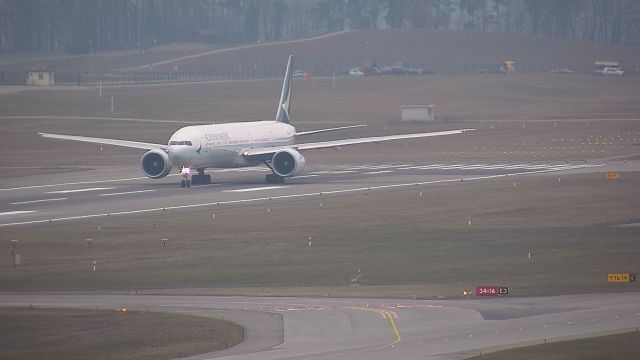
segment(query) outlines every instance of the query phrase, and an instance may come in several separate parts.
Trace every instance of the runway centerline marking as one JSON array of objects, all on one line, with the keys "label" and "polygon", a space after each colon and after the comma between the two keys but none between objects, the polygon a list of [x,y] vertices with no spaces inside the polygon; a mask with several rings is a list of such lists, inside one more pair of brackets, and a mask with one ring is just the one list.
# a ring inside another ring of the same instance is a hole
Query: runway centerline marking
[{"label": "runway centerline marking", "polygon": [[382,170],[380,171],[375,171],[362,173],[366,175],[382,174],[387,173],[391,173],[395,171],[391,170]]},{"label": "runway centerline marking", "polygon": [[267,186],[265,187],[261,187],[244,189],[226,190],[223,192],[247,192],[260,191],[266,190],[281,189],[290,187],[288,186]]},{"label": "runway centerline marking", "polygon": [[[109,213],[102,213],[64,217],[48,219],[7,223],[0,224],[0,227],[3,227],[60,221],[78,220],[91,218],[121,215],[128,215],[171,210],[189,209],[209,206],[213,206],[237,204],[243,204],[293,198],[315,197],[324,195],[343,194],[375,190],[391,189],[423,185],[464,182],[528,175],[558,172],[568,169],[549,169],[501,174],[449,179],[435,180],[419,182],[403,183],[346,189],[294,194],[255,198],[190,204],[134,210]],[[606,164],[590,165],[590,167],[601,167],[606,166]]]},{"label": "runway centerline marking", "polygon": [[60,201],[64,200],[68,200],[68,198],[64,197],[66,198],[55,198],[45,199],[26,201],[9,203],[12,205],[19,205],[36,203],[47,202]]},{"label": "runway centerline marking", "polygon": [[17,215],[21,214],[32,213],[36,211],[10,211],[8,212],[0,212],[0,216],[9,215]]},{"label": "runway centerline marking", "polygon": [[49,194],[61,194],[72,193],[87,192],[91,191],[108,190],[115,189],[112,187],[97,187],[95,188],[76,189],[68,190],[63,190],[47,192]]},{"label": "runway centerline marking", "polygon": [[[53,184],[37,185],[0,189],[0,191],[6,191],[19,190],[40,188],[51,187],[63,186],[78,185],[84,185],[101,183],[114,182],[120,182],[134,180],[138,180],[147,179],[147,177],[136,177],[134,178],[129,178],[113,179],[90,181],[74,182]],[[171,174],[170,176],[176,176],[180,174]]]},{"label": "runway centerline marking", "polygon": [[144,193],[158,191],[155,189],[148,189],[147,190],[129,191],[125,192],[111,193],[101,194],[98,196],[112,196],[129,194]]},{"label": "runway centerline marking", "polygon": [[294,178],[303,178],[316,177],[320,175],[315,174],[310,174],[308,175],[297,176]]}]

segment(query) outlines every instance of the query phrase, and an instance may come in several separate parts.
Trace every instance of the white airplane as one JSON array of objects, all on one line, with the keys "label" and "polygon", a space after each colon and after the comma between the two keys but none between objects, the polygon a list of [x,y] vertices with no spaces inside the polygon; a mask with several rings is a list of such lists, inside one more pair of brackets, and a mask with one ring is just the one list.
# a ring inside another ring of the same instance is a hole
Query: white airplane
[{"label": "white airplane", "polygon": [[[148,150],[141,158],[142,171],[148,177],[156,179],[166,177],[171,171],[173,165],[178,167],[182,176],[181,187],[189,187],[193,184],[208,184],[211,180],[211,176],[204,173],[206,168],[233,168],[254,166],[264,164],[273,171],[265,179],[267,183],[283,183],[286,177],[293,177],[302,173],[306,162],[301,152],[312,149],[337,148],[348,145],[456,134],[461,134],[475,129],[464,129],[434,132],[347,139],[306,143],[297,143],[295,137],[318,133],[362,126],[356,125],[301,132],[297,132],[290,122],[290,103],[291,99],[293,58],[290,54],[275,120],[189,126],[181,128],[171,135],[168,144],[160,144],[80,136],[40,133],[42,137],[120,146]],[[191,175],[195,168],[198,174]]]}]

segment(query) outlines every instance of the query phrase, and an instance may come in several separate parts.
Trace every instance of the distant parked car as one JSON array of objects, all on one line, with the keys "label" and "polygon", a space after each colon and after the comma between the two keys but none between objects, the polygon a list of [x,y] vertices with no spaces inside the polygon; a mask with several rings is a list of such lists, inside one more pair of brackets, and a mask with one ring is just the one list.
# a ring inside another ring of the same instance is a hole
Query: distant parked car
[{"label": "distant parked car", "polygon": [[349,73],[349,75],[354,76],[362,76],[366,75],[359,69],[361,68],[352,68]]},{"label": "distant parked car", "polygon": [[382,74],[393,75],[421,75],[424,71],[420,68],[413,68],[406,66],[403,62],[399,62],[392,66],[388,66],[384,67],[380,70]]},{"label": "distant parked car", "polygon": [[374,75],[380,75],[381,73],[379,69],[375,66],[366,66],[362,67],[359,67],[359,69],[363,74],[367,76]]},{"label": "distant parked car", "polygon": [[572,70],[567,68],[555,68],[550,70],[551,73],[560,73],[569,74],[574,73],[576,72]]},{"label": "distant parked car", "polygon": [[604,68],[600,73],[603,75],[616,75],[620,76],[623,75],[624,71],[618,68],[612,68],[606,67],[608,68]]},{"label": "distant parked car", "polygon": [[307,72],[302,70],[295,70],[293,73],[293,77],[305,77],[307,74]]}]

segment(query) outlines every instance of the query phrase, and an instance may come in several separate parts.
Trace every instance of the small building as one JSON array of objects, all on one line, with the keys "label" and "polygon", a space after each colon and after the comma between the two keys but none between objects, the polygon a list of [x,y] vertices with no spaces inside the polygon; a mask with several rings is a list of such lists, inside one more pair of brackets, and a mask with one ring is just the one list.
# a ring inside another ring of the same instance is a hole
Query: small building
[{"label": "small building", "polygon": [[49,71],[28,71],[26,74],[25,85],[30,86],[48,86],[55,85],[55,72]]},{"label": "small building", "polygon": [[401,108],[402,118],[401,116],[401,121],[434,121],[434,105],[402,105]]}]

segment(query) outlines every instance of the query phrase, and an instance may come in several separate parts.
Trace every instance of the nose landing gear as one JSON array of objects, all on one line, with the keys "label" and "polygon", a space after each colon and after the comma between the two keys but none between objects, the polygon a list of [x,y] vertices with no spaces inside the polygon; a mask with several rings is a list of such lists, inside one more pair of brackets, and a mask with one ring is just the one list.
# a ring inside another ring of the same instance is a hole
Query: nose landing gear
[{"label": "nose landing gear", "polygon": [[183,188],[187,187],[187,188],[191,187],[191,179],[192,181],[191,169],[188,167],[182,167],[181,171],[181,175],[183,178],[180,183],[181,187]]},{"label": "nose landing gear", "polygon": [[188,188],[192,185],[206,185],[211,183],[211,176],[204,173],[204,168],[198,168],[198,174],[192,175],[191,173],[191,169],[187,167],[182,167],[181,174],[183,178],[180,183],[182,188]]}]

